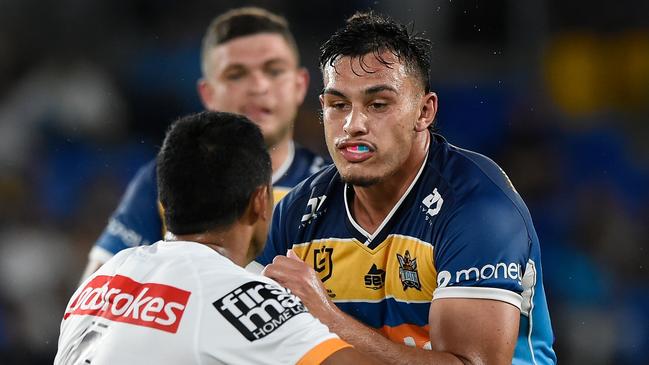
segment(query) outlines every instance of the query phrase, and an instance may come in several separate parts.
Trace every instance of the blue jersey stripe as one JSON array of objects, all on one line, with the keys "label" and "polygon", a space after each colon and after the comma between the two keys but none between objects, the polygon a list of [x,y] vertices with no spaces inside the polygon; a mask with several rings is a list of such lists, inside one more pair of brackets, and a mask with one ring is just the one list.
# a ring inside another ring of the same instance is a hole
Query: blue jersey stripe
[{"label": "blue jersey stripe", "polygon": [[428,324],[428,314],[431,303],[408,303],[396,301],[394,298],[387,298],[377,303],[359,302],[334,302],[340,309],[366,324],[375,328],[380,328],[384,326],[390,326],[392,327],[404,324],[410,324],[423,327]]}]

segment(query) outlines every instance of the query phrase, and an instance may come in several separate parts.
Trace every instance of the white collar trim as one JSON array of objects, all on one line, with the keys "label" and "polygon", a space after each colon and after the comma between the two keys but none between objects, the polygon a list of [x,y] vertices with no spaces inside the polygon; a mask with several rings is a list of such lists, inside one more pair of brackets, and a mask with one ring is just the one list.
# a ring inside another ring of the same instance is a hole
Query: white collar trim
[{"label": "white collar trim", "polygon": [[427,151],[425,158],[415,178],[396,204],[395,205],[373,234],[369,233],[358,224],[354,219],[350,211],[348,202],[347,193],[348,185],[349,184],[345,183],[344,192],[344,203],[348,218],[354,227],[356,229],[367,238],[364,243],[367,247],[373,240],[382,230],[396,212],[402,203],[416,184],[425,167],[429,153],[429,151]]},{"label": "white collar trim", "polygon": [[287,157],[280,167],[272,175],[272,183],[273,185],[284,176],[284,175],[289,169],[293,162],[295,154],[295,147],[293,141],[289,141],[289,149]]}]

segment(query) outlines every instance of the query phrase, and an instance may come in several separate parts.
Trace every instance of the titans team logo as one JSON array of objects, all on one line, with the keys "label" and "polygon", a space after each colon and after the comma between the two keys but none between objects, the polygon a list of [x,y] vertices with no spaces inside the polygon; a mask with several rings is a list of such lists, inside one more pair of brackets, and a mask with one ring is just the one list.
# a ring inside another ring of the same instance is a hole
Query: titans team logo
[{"label": "titans team logo", "polygon": [[329,279],[332,275],[333,269],[333,262],[332,258],[333,252],[333,248],[323,246],[322,248],[318,248],[314,249],[314,260],[313,265],[314,269],[320,276],[322,283]]},{"label": "titans team logo", "polygon": [[418,275],[416,258],[412,259],[408,250],[406,250],[404,256],[397,253],[397,258],[400,266],[399,271],[399,277],[402,283],[404,292],[408,288],[414,288],[421,291],[421,286]]}]

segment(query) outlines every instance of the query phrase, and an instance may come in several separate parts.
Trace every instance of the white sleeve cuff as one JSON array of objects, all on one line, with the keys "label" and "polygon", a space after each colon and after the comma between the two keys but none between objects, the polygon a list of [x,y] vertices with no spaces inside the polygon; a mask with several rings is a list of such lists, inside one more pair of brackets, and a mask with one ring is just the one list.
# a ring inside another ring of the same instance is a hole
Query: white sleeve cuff
[{"label": "white sleeve cuff", "polygon": [[522,296],[514,292],[505,289],[482,287],[445,287],[441,288],[437,288],[433,294],[433,300],[445,298],[468,298],[483,299],[496,300],[508,303],[515,306],[520,310],[522,302]]}]

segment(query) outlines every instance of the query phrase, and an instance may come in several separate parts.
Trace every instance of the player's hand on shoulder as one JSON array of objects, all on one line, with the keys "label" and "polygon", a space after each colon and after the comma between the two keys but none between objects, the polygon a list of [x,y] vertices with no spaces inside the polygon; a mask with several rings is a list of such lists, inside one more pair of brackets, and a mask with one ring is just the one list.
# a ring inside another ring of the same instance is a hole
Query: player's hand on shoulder
[{"label": "player's hand on shoulder", "polygon": [[338,310],[329,297],[325,288],[317,274],[313,269],[305,263],[290,249],[286,256],[276,256],[271,264],[267,265],[261,274],[276,281],[283,286],[291,290],[291,292],[300,298],[311,313],[325,324],[334,317]]}]

